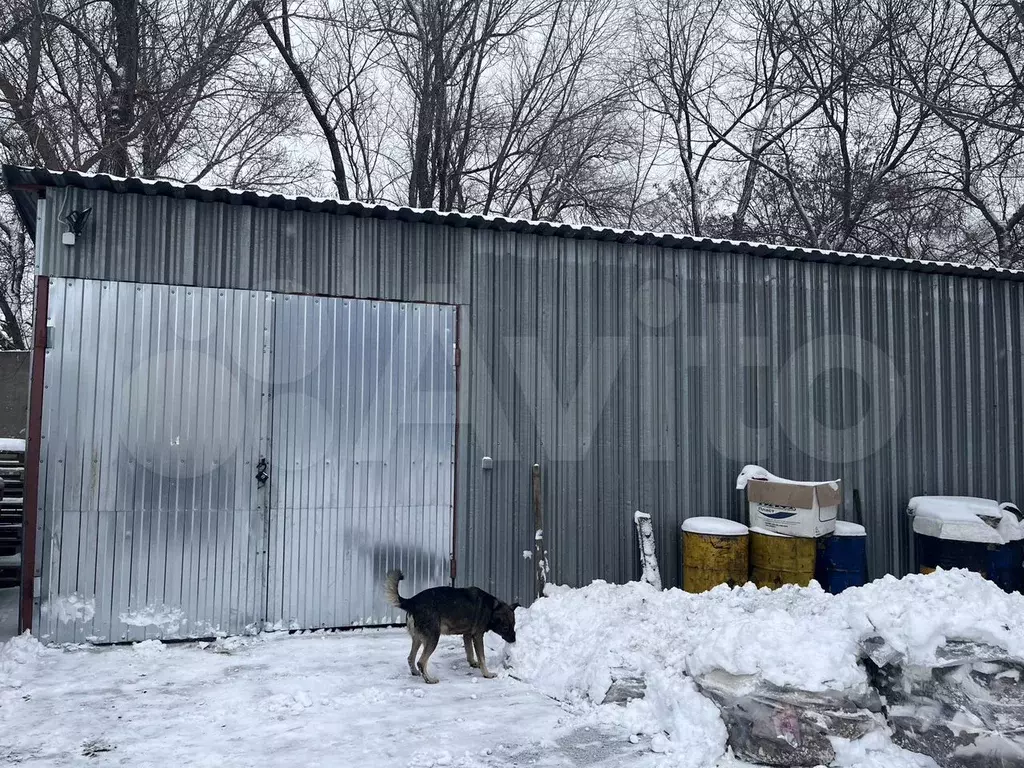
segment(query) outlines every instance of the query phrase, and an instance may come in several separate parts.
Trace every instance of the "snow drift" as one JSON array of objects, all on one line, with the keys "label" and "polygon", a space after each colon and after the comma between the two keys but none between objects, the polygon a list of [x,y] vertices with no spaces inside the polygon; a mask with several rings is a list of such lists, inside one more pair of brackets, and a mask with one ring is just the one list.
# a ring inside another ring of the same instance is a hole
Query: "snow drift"
[{"label": "snow drift", "polygon": [[1006,656],[1024,659],[1024,600],[967,571],[938,572],[928,576],[888,577],[833,597],[815,585],[761,591],[750,585],[733,589],[723,586],[697,596],[676,589],[658,591],[645,584],[614,585],[599,581],[580,589],[553,587],[517,620],[518,642],[508,650],[507,664],[514,675],[558,699],[587,709],[603,703],[618,679],[634,677],[645,681],[644,695],[618,707],[597,707],[595,716],[606,722],[614,721],[632,733],[668,739],[660,747],[686,757],[685,765],[712,765],[726,750],[726,731],[717,708],[701,692],[701,680],[730,679],[759,690],[820,694],[823,701],[837,693],[846,701],[860,701],[874,694],[864,662],[865,645],[882,646],[902,663],[923,668],[941,665],[939,650],[950,640],[973,642],[1000,649]]}]

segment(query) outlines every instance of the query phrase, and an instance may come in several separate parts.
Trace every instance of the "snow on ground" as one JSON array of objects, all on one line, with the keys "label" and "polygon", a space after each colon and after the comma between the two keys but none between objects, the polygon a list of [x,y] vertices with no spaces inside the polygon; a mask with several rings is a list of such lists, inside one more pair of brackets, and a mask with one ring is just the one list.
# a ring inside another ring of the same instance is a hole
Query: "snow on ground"
[{"label": "snow on ground", "polygon": [[[583,589],[551,588],[548,596],[517,615],[517,644],[511,647],[489,634],[489,664],[500,678],[486,681],[466,664],[461,638],[444,638],[431,663],[441,683],[430,687],[407,673],[408,636],[401,630],[296,635],[276,634],[206,643],[162,645],[153,641],[126,647],[45,649],[26,635],[0,646],[0,765],[167,765],[171,755],[175,764],[232,766],[321,765],[582,768],[586,767],[699,768],[742,766],[726,750],[726,729],[714,704],[700,693],[691,676],[718,669],[807,690],[863,690],[868,682],[857,660],[858,642],[879,635],[914,661],[928,663],[946,637],[989,642],[1024,656],[1024,597],[1006,594],[976,575],[958,571],[880,581],[833,597],[815,587],[774,590],[721,587],[699,596],[643,584],[615,585],[597,582]],[[934,762],[894,747],[885,732],[875,732],[856,742],[835,741],[836,765],[845,768],[934,768]],[[646,695],[623,706],[599,705],[620,669],[645,675]]]},{"label": "snow on ground", "polygon": [[[544,767],[641,765],[634,756],[658,757],[644,744],[633,745],[624,734],[575,719],[557,703],[499,670],[499,679],[485,680],[467,666],[460,638],[443,639],[430,664],[442,682],[431,686],[409,675],[405,660],[410,644],[404,629],[303,635],[269,634],[253,638],[221,640],[213,644],[161,644],[153,640],[131,646],[69,649],[46,648],[25,635],[0,646],[0,765],[39,766],[90,765],[166,766],[171,765],[262,766],[328,765],[347,766],[448,766],[479,767],[526,765]],[[502,641],[492,636],[490,658],[498,659]]]}]

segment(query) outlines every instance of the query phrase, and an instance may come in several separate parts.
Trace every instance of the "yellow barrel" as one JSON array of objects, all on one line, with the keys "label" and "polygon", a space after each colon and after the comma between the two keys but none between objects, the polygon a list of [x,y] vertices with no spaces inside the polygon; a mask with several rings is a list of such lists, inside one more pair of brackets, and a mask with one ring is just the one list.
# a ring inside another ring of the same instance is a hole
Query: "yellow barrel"
[{"label": "yellow barrel", "polygon": [[749,538],[747,526],[730,520],[710,517],[699,517],[686,520],[682,526],[683,572],[683,590],[693,593],[703,592],[721,584],[726,584],[730,587],[745,584],[749,579]]},{"label": "yellow barrel", "polygon": [[785,584],[808,585],[815,575],[817,540],[813,538],[788,537],[754,527],[750,532],[750,556],[752,580],[757,587],[778,588]]}]

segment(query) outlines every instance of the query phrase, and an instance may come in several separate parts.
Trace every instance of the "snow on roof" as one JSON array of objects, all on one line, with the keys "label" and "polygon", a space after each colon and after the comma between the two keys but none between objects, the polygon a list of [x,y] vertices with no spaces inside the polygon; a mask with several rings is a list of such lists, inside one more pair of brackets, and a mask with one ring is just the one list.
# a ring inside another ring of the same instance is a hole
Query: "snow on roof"
[{"label": "snow on roof", "polygon": [[385,204],[243,190],[164,180],[119,177],[95,173],[4,165],[3,175],[30,232],[35,230],[35,190],[41,187],[72,187],[113,192],[163,196],[287,210],[300,210],[429,223],[440,223],[452,226],[522,232],[582,239],[593,239],[703,250],[740,252],[754,255],[807,261],[898,268],[929,273],[1002,278],[1024,281],[1024,271],[991,267],[756,242],[700,237],[690,235],[512,218],[499,215],[441,211]]},{"label": "snow on roof", "polygon": [[685,520],[681,527],[682,531],[702,535],[729,536],[746,536],[749,530],[745,524],[723,518],[711,517],[695,517]]}]

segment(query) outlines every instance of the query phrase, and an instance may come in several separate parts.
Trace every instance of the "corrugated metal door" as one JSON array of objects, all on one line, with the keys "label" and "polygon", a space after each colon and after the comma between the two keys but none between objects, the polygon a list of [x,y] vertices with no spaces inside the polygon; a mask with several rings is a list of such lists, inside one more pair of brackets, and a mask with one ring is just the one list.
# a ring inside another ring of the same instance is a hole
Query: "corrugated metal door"
[{"label": "corrugated metal door", "polygon": [[44,640],[77,642],[199,637],[256,630],[264,614],[266,583],[264,491],[259,490],[253,476],[269,435],[269,295],[256,292],[58,279],[50,280],[50,334],[45,363],[37,553],[41,571],[35,628]]},{"label": "corrugated metal door", "polygon": [[380,583],[388,568],[401,567],[409,580],[402,585],[407,592],[449,582],[453,522],[456,316],[455,307],[277,295],[274,319],[274,379],[269,546],[268,625],[291,628],[331,627],[391,623],[400,617],[384,600]]}]

